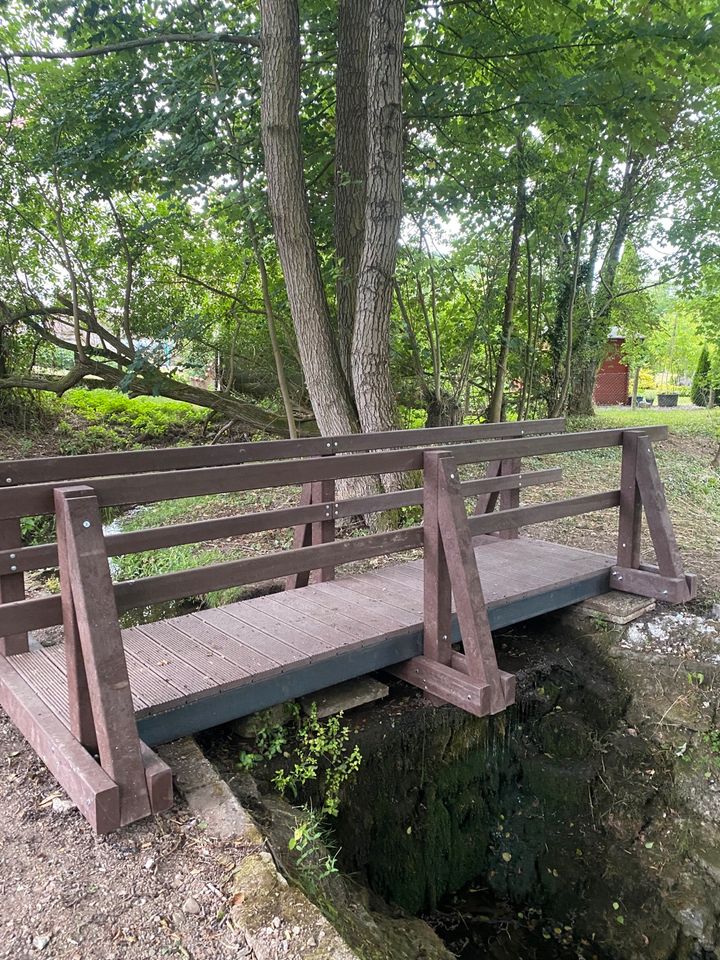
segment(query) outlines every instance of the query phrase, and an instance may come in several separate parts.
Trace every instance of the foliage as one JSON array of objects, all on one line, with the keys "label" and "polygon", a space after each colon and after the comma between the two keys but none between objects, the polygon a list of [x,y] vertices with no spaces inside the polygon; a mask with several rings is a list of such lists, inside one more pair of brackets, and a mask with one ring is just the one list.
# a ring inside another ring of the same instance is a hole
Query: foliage
[{"label": "foliage", "polygon": [[708,406],[711,387],[710,375],[711,371],[710,357],[708,349],[705,345],[701,352],[693,379],[691,393],[691,398],[693,403],[698,406]]},{"label": "foliage", "polygon": [[295,798],[303,786],[313,781],[320,782],[322,794],[321,813],[336,817],[339,810],[342,789],[358,770],[362,759],[358,745],[349,750],[350,727],[342,724],[342,712],[332,716],[323,721],[317,717],[317,706],[313,704],[310,713],[300,724],[297,733],[293,764],[289,770],[278,770],[272,781],[281,793],[290,791]]}]

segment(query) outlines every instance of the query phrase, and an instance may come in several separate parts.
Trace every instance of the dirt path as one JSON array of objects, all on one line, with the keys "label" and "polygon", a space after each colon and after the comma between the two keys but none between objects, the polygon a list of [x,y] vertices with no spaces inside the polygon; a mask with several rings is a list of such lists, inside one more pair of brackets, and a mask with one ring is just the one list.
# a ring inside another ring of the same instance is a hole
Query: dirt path
[{"label": "dirt path", "polygon": [[67,810],[66,796],[0,710],[0,959],[15,960],[30,958],[81,960],[145,960],[175,956],[188,960],[221,960],[253,957],[241,933],[233,929],[226,908],[229,883],[236,865],[247,851],[237,844],[212,840],[179,801],[167,815],[141,822],[103,839],[96,837],[75,809]]}]

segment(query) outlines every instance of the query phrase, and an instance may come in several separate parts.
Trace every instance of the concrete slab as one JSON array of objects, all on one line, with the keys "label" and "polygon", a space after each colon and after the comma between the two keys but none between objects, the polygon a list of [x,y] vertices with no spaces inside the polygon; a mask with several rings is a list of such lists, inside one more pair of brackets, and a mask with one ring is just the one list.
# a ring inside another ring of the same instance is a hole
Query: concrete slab
[{"label": "concrete slab", "polygon": [[610,591],[599,596],[588,599],[574,607],[574,612],[583,617],[598,618],[607,622],[619,625],[625,625],[654,610],[657,602],[653,599],[616,591]]},{"label": "concrete slab", "polygon": [[303,712],[309,715],[313,704],[317,705],[317,718],[323,718],[361,706],[387,696],[390,688],[385,684],[371,677],[362,677],[341,683],[301,698],[300,702]]}]

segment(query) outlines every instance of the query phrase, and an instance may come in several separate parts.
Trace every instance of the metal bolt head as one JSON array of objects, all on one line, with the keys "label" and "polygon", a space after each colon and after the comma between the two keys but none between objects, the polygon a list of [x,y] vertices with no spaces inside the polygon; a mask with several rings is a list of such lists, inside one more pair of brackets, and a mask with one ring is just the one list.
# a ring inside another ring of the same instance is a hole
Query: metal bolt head
[{"label": "metal bolt head", "polygon": [[11,484],[13,481],[11,477],[7,477],[5,482],[8,484]]},{"label": "metal bolt head", "polygon": [[91,522],[88,520],[84,520],[82,524],[82,525],[84,528],[88,528],[91,526]]},{"label": "metal bolt head", "polygon": [[455,479],[455,474],[453,473],[450,474],[450,479]]},{"label": "metal bolt head", "polygon": [[14,572],[15,571],[17,570],[17,566],[15,565],[11,565],[10,570]]},{"label": "metal bolt head", "polygon": [[10,559],[13,560],[16,558],[16,554],[15,553],[11,553],[10,555]]}]

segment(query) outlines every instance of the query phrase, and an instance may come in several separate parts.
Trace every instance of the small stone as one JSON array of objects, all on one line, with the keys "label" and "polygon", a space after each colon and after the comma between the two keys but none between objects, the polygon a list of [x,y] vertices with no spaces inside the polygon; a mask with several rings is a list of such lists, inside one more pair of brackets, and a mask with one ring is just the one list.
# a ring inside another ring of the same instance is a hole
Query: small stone
[{"label": "small stone", "polygon": [[715,619],[720,620],[720,603],[715,603],[711,609],[711,616]]},{"label": "small stone", "polygon": [[155,865],[155,860],[151,857],[146,859],[144,866],[144,870],[149,871],[153,869]]},{"label": "small stone", "polygon": [[64,798],[59,798],[55,797],[52,802],[52,812],[58,814],[66,814],[77,808],[76,805],[71,800]]},{"label": "small stone", "polygon": [[189,896],[183,904],[182,909],[183,913],[190,915],[196,915],[201,913],[201,908],[197,901],[194,897]]},{"label": "small stone", "polygon": [[34,949],[40,951],[44,950],[49,944],[51,939],[51,935],[38,935],[33,938],[32,944]]},{"label": "small stone", "polygon": [[276,929],[280,927],[281,923],[281,918],[277,916],[275,916],[272,921],[272,924]]},{"label": "small stone", "polygon": [[184,918],[182,912],[175,910],[172,914],[172,920],[175,927],[182,925]]}]

